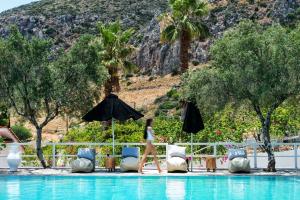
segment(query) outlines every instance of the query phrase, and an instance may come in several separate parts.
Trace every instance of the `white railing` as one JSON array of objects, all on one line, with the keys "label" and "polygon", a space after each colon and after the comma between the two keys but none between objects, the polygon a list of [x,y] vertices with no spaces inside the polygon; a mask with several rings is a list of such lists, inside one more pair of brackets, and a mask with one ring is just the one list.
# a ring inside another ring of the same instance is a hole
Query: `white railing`
[{"label": "white railing", "polygon": [[[267,165],[267,155],[261,148],[262,143],[243,143],[221,142],[219,143],[193,143],[193,153],[190,152],[191,143],[174,143],[177,145],[182,146],[186,146],[188,157],[192,157],[193,163],[192,168],[197,169],[205,169],[205,162],[201,162],[208,156],[212,156],[217,158],[217,169],[226,169],[228,164],[228,160],[226,160],[226,153],[228,148],[242,148],[246,149],[250,160],[252,169],[256,169],[265,168]],[[91,143],[83,142],[77,143],[69,142],[67,143],[44,143],[42,148],[48,148],[48,151],[44,153],[45,158],[50,162],[52,168],[69,168],[69,165],[61,166],[56,162],[63,157],[67,162],[76,158],[76,154],[64,154],[60,155],[57,150],[65,149],[69,147],[73,147],[76,153],[78,148],[82,147],[97,148],[97,153],[96,158],[98,167],[106,156],[106,152],[103,152],[104,149],[111,152],[112,143]],[[286,169],[293,169],[297,170],[300,165],[300,143],[271,143],[275,151],[276,165],[277,168]],[[159,154],[158,156],[161,160],[165,160],[167,157],[167,143],[154,143]],[[141,147],[141,155],[144,150],[145,143],[116,143],[115,146],[119,153],[122,146],[132,146]],[[38,168],[40,167],[35,154],[22,153],[23,160],[34,158],[38,166],[27,165],[26,163],[20,168]],[[5,162],[7,154],[1,154],[0,150],[0,168],[7,168],[7,166],[3,166],[3,162]],[[33,143],[19,143],[25,147],[25,152],[29,145],[31,152],[35,152]],[[120,158],[121,154],[116,154],[115,157]]]}]

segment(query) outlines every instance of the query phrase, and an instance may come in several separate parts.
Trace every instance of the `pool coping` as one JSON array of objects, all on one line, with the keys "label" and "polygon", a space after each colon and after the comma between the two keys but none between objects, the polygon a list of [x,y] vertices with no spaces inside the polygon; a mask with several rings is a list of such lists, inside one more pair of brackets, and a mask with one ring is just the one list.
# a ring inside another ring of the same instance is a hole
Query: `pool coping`
[{"label": "pool coping", "polygon": [[250,176],[248,177],[255,176],[278,176],[289,177],[293,176],[300,177],[300,170],[286,171],[288,170],[279,170],[276,172],[265,172],[261,170],[253,170],[249,173],[231,173],[226,170],[218,170],[215,172],[206,172],[205,170],[201,171],[196,171],[184,173],[167,173],[167,171],[163,171],[160,175],[156,170],[145,170],[143,175],[136,172],[125,172],[115,171],[117,172],[98,171],[90,173],[71,173],[70,170],[56,169],[25,169],[27,170],[22,169],[17,172],[0,171],[0,177],[3,176],[47,176],[78,177],[201,177],[206,176],[204,177],[211,176],[213,177],[218,176]]}]

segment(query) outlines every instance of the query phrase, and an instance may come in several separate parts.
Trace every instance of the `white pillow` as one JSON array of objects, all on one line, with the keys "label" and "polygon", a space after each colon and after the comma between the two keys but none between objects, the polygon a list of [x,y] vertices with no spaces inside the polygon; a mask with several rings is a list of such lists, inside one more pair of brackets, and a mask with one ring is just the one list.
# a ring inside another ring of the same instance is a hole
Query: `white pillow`
[{"label": "white pillow", "polygon": [[186,152],[185,154],[186,147],[182,147],[175,145],[168,145],[168,158],[177,157],[179,157],[185,159],[186,157]]},{"label": "white pillow", "polygon": [[127,157],[123,159],[122,158],[120,165],[121,172],[122,171],[137,171],[139,167],[139,159],[134,157]]},{"label": "white pillow", "polygon": [[186,172],[187,170],[187,165],[186,160],[179,157],[173,157],[167,160],[167,168],[168,172],[178,171],[182,171]]}]

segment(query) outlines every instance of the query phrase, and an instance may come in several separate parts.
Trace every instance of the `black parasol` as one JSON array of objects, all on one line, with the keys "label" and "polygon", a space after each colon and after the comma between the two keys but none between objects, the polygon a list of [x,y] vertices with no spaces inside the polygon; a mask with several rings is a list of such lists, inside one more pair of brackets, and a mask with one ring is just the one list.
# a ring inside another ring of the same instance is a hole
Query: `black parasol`
[{"label": "black parasol", "polygon": [[[184,121],[182,129],[184,131],[191,134],[191,166],[193,162],[193,134],[199,132],[199,131],[204,129],[204,125],[200,112],[198,108],[194,103],[190,102],[188,102],[185,108]],[[191,167],[192,169],[192,166]]]},{"label": "black parasol", "polygon": [[110,94],[101,102],[86,114],[86,115],[82,117],[82,119],[89,122],[94,121],[107,121],[112,120],[112,124],[113,146],[113,156],[114,154],[114,119],[121,121],[125,121],[131,118],[135,120],[136,120],[144,116],[140,113],[118,98],[118,96],[113,94]]}]

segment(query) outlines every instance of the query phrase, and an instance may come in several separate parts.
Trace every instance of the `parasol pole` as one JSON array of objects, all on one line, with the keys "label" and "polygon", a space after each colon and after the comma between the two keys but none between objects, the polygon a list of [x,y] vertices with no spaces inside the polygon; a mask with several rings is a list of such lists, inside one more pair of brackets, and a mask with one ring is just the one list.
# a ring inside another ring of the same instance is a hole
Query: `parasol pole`
[{"label": "parasol pole", "polygon": [[191,173],[193,170],[193,133],[191,133]]},{"label": "parasol pole", "polygon": [[115,128],[114,123],[114,118],[112,118],[112,129],[113,143],[113,158],[115,155],[115,141],[114,128]]}]

